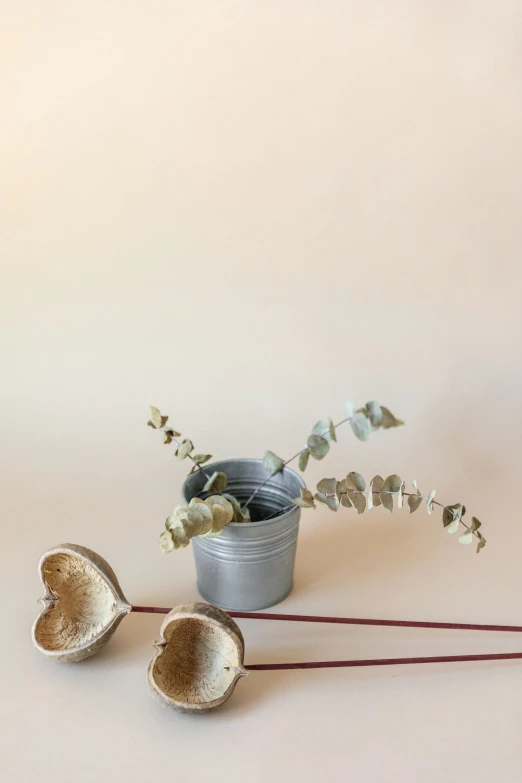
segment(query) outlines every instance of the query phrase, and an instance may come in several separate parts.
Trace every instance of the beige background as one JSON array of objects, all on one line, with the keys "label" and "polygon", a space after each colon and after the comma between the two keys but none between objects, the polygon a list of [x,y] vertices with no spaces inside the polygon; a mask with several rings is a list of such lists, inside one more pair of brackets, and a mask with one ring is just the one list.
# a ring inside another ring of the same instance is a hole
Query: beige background
[{"label": "beige background", "polygon": [[[28,640],[40,593],[36,560],[49,547],[65,540],[88,545],[111,561],[131,602],[170,604],[197,599],[191,549],[163,558],[156,544],[165,517],[177,500],[185,469],[145,426],[148,403],[156,403],[199,448],[219,456],[260,456],[267,447],[286,457],[298,449],[317,417],[341,417],[345,397],[380,400],[408,422],[401,431],[377,434],[365,445],[345,431],[326,462],[310,466],[307,482],[355,469],[365,474],[397,472],[448,502],[463,501],[482,520],[489,545],[479,558],[444,533],[439,517],[375,512],[362,518],[310,511],[302,523],[294,594],[279,608],[293,611],[401,618],[521,623],[520,523],[521,273],[522,17],[518,0],[363,2],[34,2],[0,4],[0,242],[2,261],[2,590],[0,750],[2,781],[207,780],[209,775],[230,781],[301,780],[521,782],[522,664],[480,664],[250,675],[224,709],[205,720],[169,714],[150,699],[144,678],[160,619],[131,615],[103,653],[83,665],[58,666],[39,657]],[[266,624],[244,622],[248,662],[516,650],[522,646],[517,636]]]}]

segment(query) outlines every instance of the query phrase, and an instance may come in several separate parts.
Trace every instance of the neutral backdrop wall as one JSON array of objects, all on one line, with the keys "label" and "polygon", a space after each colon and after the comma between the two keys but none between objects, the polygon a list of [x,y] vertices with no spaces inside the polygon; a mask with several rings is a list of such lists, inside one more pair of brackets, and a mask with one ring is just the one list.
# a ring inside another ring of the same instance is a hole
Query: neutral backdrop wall
[{"label": "neutral backdrop wall", "polygon": [[[251,675],[222,712],[204,722],[163,713],[148,697],[143,678],[159,623],[154,617],[129,617],[105,653],[79,666],[54,667],[31,648],[28,633],[41,589],[34,567],[41,552],[67,539],[97,549],[114,567],[131,602],[170,604],[197,599],[191,549],[162,558],[156,543],[165,517],[177,501],[185,469],[146,425],[149,403],[157,404],[198,447],[217,456],[260,456],[267,447],[286,457],[298,449],[318,417],[342,418],[344,398],[379,399],[408,423],[400,430],[375,434],[365,445],[344,430],[326,462],[311,465],[305,476],[310,485],[324,475],[399,473],[448,502],[463,501],[482,521],[488,545],[479,558],[445,534],[438,516],[389,514],[379,508],[363,518],[320,511],[303,517],[294,593],[283,605],[286,611],[486,622],[521,623],[520,518],[521,342],[522,14],[518,0],[367,1],[46,2],[0,3],[0,174],[1,332],[2,652],[1,755],[5,781],[142,780],[173,775],[199,781],[216,774],[232,781],[343,779],[410,783],[469,779],[513,783],[521,781],[522,669],[517,663]],[[390,630],[259,627],[244,623],[248,660],[287,660],[517,650],[517,638]]]}]

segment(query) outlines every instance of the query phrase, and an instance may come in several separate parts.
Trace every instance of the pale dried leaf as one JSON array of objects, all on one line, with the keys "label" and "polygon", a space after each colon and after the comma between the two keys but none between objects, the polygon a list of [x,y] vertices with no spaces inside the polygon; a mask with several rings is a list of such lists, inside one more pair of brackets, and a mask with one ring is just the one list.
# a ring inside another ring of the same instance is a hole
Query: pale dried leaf
[{"label": "pale dried leaf", "polygon": [[300,452],[299,457],[298,465],[300,470],[303,472],[305,471],[309,461],[310,453],[308,448]]},{"label": "pale dried leaf", "polygon": [[382,407],[375,401],[371,401],[366,403],[365,410],[366,415],[370,422],[373,428],[377,428],[381,425],[383,417]]},{"label": "pale dried leaf", "polygon": [[485,547],[486,543],[486,541],[484,538],[480,538],[477,545],[476,552],[477,553],[479,553],[482,548]]},{"label": "pale dried leaf", "polygon": [[472,543],[473,538],[473,534],[471,530],[472,529],[466,529],[459,537],[459,543],[463,544],[464,545],[468,545]]},{"label": "pale dried leaf", "polygon": [[300,490],[301,497],[293,500],[292,502],[297,505],[303,508],[315,508],[314,498],[312,492],[305,487],[301,487]]},{"label": "pale dried leaf", "polygon": [[197,454],[192,457],[193,461],[199,465],[203,464],[212,458],[212,455],[206,454]]},{"label": "pale dried leaf", "polygon": [[370,434],[370,423],[365,414],[361,412],[357,412],[352,416],[350,423],[352,430],[357,438],[362,441],[368,441]]},{"label": "pale dried leaf", "polygon": [[225,473],[216,471],[212,475],[203,488],[203,491],[211,493],[220,493],[226,489],[227,483],[227,477]]},{"label": "pale dried leaf", "polygon": [[366,508],[366,497],[364,494],[348,489],[348,497],[351,503],[356,510],[358,514],[362,514]]},{"label": "pale dried leaf", "polygon": [[231,504],[233,508],[234,513],[234,517],[233,522],[242,522],[241,504],[236,497],[228,493],[223,493],[222,497],[226,498]]},{"label": "pale dried leaf", "polygon": [[355,412],[355,404],[353,398],[349,397],[346,401],[345,406],[345,417],[349,419],[352,418]]},{"label": "pale dried leaf", "polygon": [[327,440],[323,437],[319,435],[313,434],[308,437],[307,445],[310,452],[314,459],[319,460],[323,459],[329,451],[330,446]]},{"label": "pale dried leaf", "polygon": [[393,513],[393,494],[391,494],[383,488],[380,493],[379,497],[384,508]]},{"label": "pale dried leaf", "polygon": [[324,438],[329,442],[336,441],[336,435],[332,420],[328,419],[329,420],[319,420],[314,426],[311,433],[313,435],[318,435]]},{"label": "pale dried leaf", "polygon": [[[222,495],[212,495],[205,500],[212,512],[213,518],[215,514],[215,508],[218,506],[223,509],[225,516],[225,522],[223,526],[228,524],[233,521],[235,513],[234,507],[230,501]],[[217,527],[214,523],[212,527],[214,533],[223,528]]]},{"label": "pale dried leaf", "polygon": [[333,478],[322,478],[318,483],[316,487],[318,492],[326,494],[336,494],[337,479]]},{"label": "pale dried leaf", "polygon": [[436,490],[431,490],[428,496],[426,501],[428,514],[431,514],[433,510],[433,500],[435,496],[436,492]]},{"label": "pale dried leaf", "polygon": [[403,506],[403,502],[405,485],[403,482],[396,496],[397,500],[397,508],[402,510]]},{"label": "pale dried leaf", "polygon": [[455,504],[444,507],[442,515],[443,526],[449,534],[453,534],[458,531],[462,514],[462,504]]},{"label": "pale dried leaf", "polygon": [[213,519],[212,511],[205,501],[198,498],[194,498],[189,502],[188,515],[188,520],[184,524],[185,532],[191,537],[201,535],[207,533],[212,529]]},{"label": "pale dried leaf", "polygon": [[329,509],[333,511],[337,511],[339,506],[339,501],[336,495],[329,495],[323,492],[318,491],[314,496],[316,500],[326,505]]},{"label": "pale dried leaf", "polygon": [[159,429],[163,426],[163,418],[158,408],[154,407],[155,406],[150,406],[152,427]]},{"label": "pale dried leaf", "polygon": [[353,490],[364,491],[366,488],[366,482],[363,476],[357,472],[353,471],[346,476],[346,485],[348,490]]},{"label": "pale dried leaf", "polygon": [[411,494],[408,498],[408,505],[411,513],[417,510],[422,503],[422,497],[417,494]]},{"label": "pale dried leaf", "polygon": [[266,451],[263,457],[263,464],[265,469],[271,476],[275,475],[283,470],[284,466],[284,461],[273,452],[271,451]]},{"label": "pale dried leaf", "polygon": [[475,517],[473,515],[472,520],[471,528],[473,532],[477,531],[481,526],[481,522]]},{"label": "pale dried leaf", "polygon": [[370,489],[372,493],[372,506],[377,507],[381,505],[380,493],[384,482],[383,476],[377,475],[370,481]]},{"label": "pale dried leaf", "polygon": [[159,543],[161,548],[164,553],[167,553],[175,549],[174,544],[171,532],[165,529],[160,535]]},{"label": "pale dried leaf", "polygon": [[396,427],[404,425],[403,421],[398,419],[393,415],[389,409],[384,406],[381,406],[382,414],[382,419],[381,426],[385,429]]},{"label": "pale dried leaf", "polygon": [[178,459],[182,460],[186,458],[190,453],[194,447],[191,441],[187,439],[183,441],[180,447],[176,450],[175,455]]}]

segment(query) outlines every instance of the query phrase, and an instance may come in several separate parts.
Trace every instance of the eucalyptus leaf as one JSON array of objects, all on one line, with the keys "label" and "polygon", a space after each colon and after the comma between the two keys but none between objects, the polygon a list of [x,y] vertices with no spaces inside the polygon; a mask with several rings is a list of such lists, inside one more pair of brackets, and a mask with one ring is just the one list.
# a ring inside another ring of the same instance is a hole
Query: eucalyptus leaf
[{"label": "eucalyptus leaf", "polygon": [[227,477],[225,473],[216,471],[212,475],[203,488],[203,491],[211,493],[220,493],[226,488],[227,484]]},{"label": "eucalyptus leaf", "polygon": [[345,417],[350,420],[353,416],[355,412],[355,404],[353,398],[349,397],[346,401],[345,406]]},{"label": "eucalyptus leaf", "polygon": [[353,506],[356,510],[358,514],[362,514],[366,508],[366,496],[360,492],[354,491],[348,489],[348,496]]},{"label": "eucalyptus leaf", "polygon": [[403,507],[403,501],[405,484],[403,482],[396,496],[397,500],[396,499],[398,509],[402,509]]},{"label": "eucalyptus leaf", "polygon": [[[370,487],[372,498],[372,506],[376,507],[380,506],[382,501],[381,502],[380,494],[384,481],[383,476],[377,475],[370,481]],[[367,506],[370,508],[370,505]]]},{"label": "eucalyptus leaf", "polygon": [[187,523],[184,525],[186,534],[190,533],[190,537],[201,535],[211,531],[213,524],[213,515],[211,509],[206,502],[198,498],[193,498],[189,503]]},{"label": "eucalyptus leaf", "polygon": [[324,492],[317,491],[314,496],[315,500],[326,505],[329,509],[333,511],[337,511],[339,506],[339,501],[336,495],[329,495]]},{"label": "eucalyptus leaf", "polygon": [[222,495],[212,495],[206,499],[205,503],[211,508],[212,513],[214,512],[214,508],[217,506],[221,507],[224,510],[226,518],[226,525],[233,521],[234,515],[235,514],[233,504],[226,498]]},{"label": "eucalyptus leaf", "polygon": [[206,454],[198,454],[192,456],[193,461],[199,465],[203,464],[212,458],[212,455]]},{"label": "eucalyptus leaf", "polygon": [[233,521],[234,515],[234,509],[231,503],[221,495],[214,495],[207,498],[206,502],[210,507],[213,519],[212,528],[212,532],[219,532],[228,524]]},{"label": "eucalyptus leaf", "polygon": [[335,428],[331,419],[326,420],[319,420],[314,426],[311,433],[313,435],[318,435],[324,438],[329,442],[336,441],[336,437]]},{"label": "eucalyptus leaf", "polygon": [[352,416],[350,423],[352,429],[355,435],[359,440],[364,441],[368,441],[370,434],[370,423],[365,414],[361,412],[357,412]]},{"label": "eucalyptus leaf", "polygon": [[313,458],[317,460],[321,460],[325,457],[329,450],[330,446],[328,442],[325,438],[317,434],[313,434],[309,436],[307,443],[308,448]]},{"label": "eucalyptus leaf", "polygon": [[461,504],[457,503],[450,506],[444,507],[442,517],[443,525],[449,534],[453,534],[458,531],[462,514],[462,510],[463,508]]},{"label": "eucalyptus leaf", "polygon": [[166,429],[164,432],[164,444],[169,444],[171,443],[173,438],[173,434],[172,430]]},{"label": "eucalyptus leaf", "polygon": [[183,441],[179,448],[176,450],[175,455],[178,459],[182,460],[186,458],[190,453],[194,447],[191,441],[187,439]]},{"label": "eucalyptus leaf", "polygon": [[384,406],[381,406],[382,414],[382,419],[381,426],[385,429],[396,427],[404,425],[403,421],[398,419],[393,415],[389,409]]},{"label": "eucalyptus leaf", "polygon": [[310,450],[307,448],[300,452],[299,457],[298,465],[300,471],[304,472],[308,464],[309,459],[310,455]]},{"label": "eucalyptus leaf", "polygon": [[408,498],[408,505],[411,513],[415,512],[419,507],[422,503],[423,498],[418,494],[411,494]]},{"label": "eucalyptus leaf", "polygon": [[366,488],[366,482],[363,476],[357,472],[353,471],[346,476],[346,485],[348,490],[353,490],[364,491]]},{"label": "eucalyptus leaf", "polygon": [[[154,407],[155,406],[150,406],[151,418],[152,426],[158,429],[162,427],[164,423],[163,418],[158,408]],[[166,421],[168,417],[165,417],[165,423]]]},{"label": "eucalyptus leaf", "polygon": [[222,497],[229,501],[233,508],[234,515],[233,522],[242,522],[241,504],[236,497],[228,493],[223,493]]},{"label": "eucalyptus leaf", "polygon": [[481,526],[481,522],[475,517],[473,515],[472,520],[471,528],[472,532],[473,532],[477,531]]},{"label": "eucalyptus leaf", "polygon": [[301,487],[300,492],[301,498],[295,498],[291,501],[296,505],[303,508],[315,508],[314,498],[312,492],[305,487]]},{"label": "eucalyptus leaf", "polygon": [[326,494],[336,494],[337,480],[334,478],[325,478],[321,479],[317,485],[317,491]]},{"label": "eucalyptus leaf", "polygon": [[348,492],[346,483],[346,479],[337,482],[336,487],[336,494],[341,504],[342,505],[347,508],[353,508],[352,503],[347,493]]},{"label": "eucalyptus leaf", "polygon": [[171,533],[167,529],[160,534],[159,544],[161,549],[165,554],[173,550],[174,550],[174,541]]},{"label": "eucalyptus leaf", "polygon": [[284,466],[284,461],[273,452],[271,451],[266,451],[263,457],[263,464],[265,469],[271,476],[275,475],[283,470]]},{"label": "eucalyptus leaf", "polygon": [[402,479],[396,474],[392,474],[384,480],[380,494],[380,499],[382,504],[388,511],[393,512],[393,495],[398,493],[402,486]]},{"label": "eucalyptus leaf", "polygon": [[480,538],[477,545],[476,552],[477,553],[479,553],[482,548],[485,547],[486,543],[486,541],[484,538]]},{"label": "eucalyptus leaf", "polygon": [[431,490],[428,496],[426,501],[427,505],[427,510],[428,514],[431,514],[433,510],[433,502],[436,492],[436,490]]},{"label": "eucalyptus leaf", "polygon": [[373,428],[377,428],[381,425],[383,417],[383,412],[381,406],[375,401],[371,401],[366,404],[365,409],[365,413],[371,424]]},{"label": "eucalyptus leaf", "polygon": [[466,531],[459,536],[459,543],[460,543],[464,545],[468,545],[472,543],[473,538],[473,534],[471,530],[472,529],[467,529]]}]

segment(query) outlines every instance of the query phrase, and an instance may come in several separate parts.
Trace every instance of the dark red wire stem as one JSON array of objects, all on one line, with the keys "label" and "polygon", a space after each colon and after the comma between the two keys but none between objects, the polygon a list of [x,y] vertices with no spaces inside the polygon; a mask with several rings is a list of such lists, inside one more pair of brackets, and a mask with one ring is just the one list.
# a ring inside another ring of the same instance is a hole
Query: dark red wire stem
[{"label": "dark red wire stem", "polygon": [[[522,632],[522,626],[439,622],[370,619],[366,618],[345,618],[337,617],[284,614],[277,613],[228,611],[229,616],[239,619],[248,619],[322,623],[375,626],[425,628],[460,630],[474,630],[500,632]],[[170,608],[139,606],[132,606],[132,612],[157,613],[166,614],[172,610]]]},{"label": "dark red wire stem", "polygon": [[[427,628],[461,630],[472,630],[506,632],[522,632],[522,626],[482,624],[432,622],[425,621],[382,620],[363,618],[348,618],[317,616],[276,614],[251,612],[229,611],[229,616],[240,619],[249,619],[357,625],[397,627]],[[430,663],[485,661],[522,659],[522,653],[501,653],[497,654],[482,654],[376,659],[367,659],[340,661],[253,664],[246,667],[248,671],[263,671],[357,667]],[[159,607],[132,606],[132,612],[167,614],[171,609]]]},{"label": "dark red wire stem", "polygon": [[522,653],[503,653],[499,654],[487,654],[465,655],[420,657],[406,658],[368,659],[341,661],[310,662],[263,664],[255,664],[246,666],[248,671],[264,671],[306,669],[337,668],[412,664],[458,662],[502,660],[522,659]]}]

